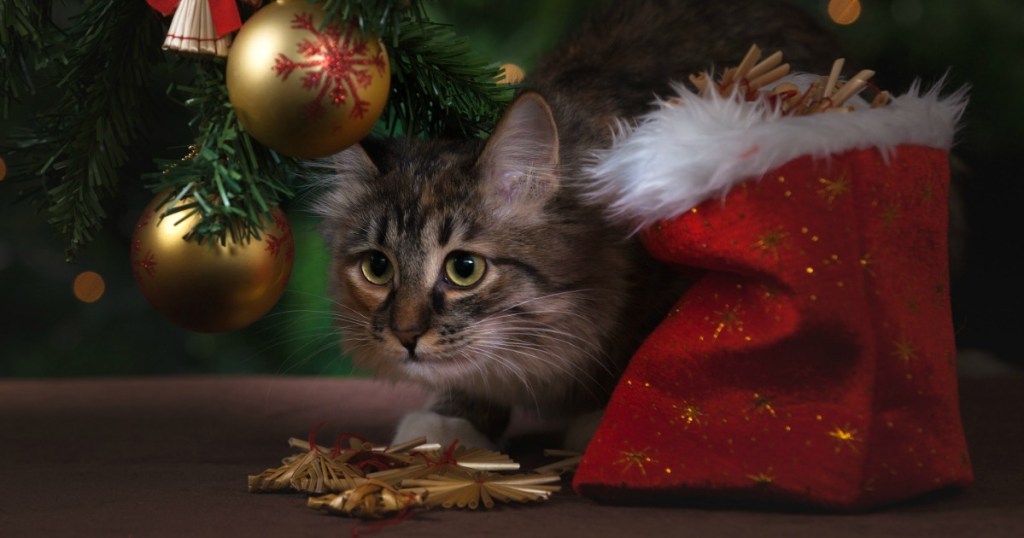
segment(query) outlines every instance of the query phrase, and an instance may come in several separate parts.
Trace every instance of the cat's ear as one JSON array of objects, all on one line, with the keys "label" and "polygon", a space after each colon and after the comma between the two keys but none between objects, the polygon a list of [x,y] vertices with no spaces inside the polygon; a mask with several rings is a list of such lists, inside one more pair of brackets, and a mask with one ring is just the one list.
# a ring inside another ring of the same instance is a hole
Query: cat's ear
[{"label": "cat's ear", "polygon": [[340,213],[348,212],[369,189],[369,185],[380,172],[367,153],[360,145],[356,144],[330,157],[308,163],[315,180],[323,190],[323,194],[313,205],[314,212],[328,218]]},{"label": "cat's ear", "polygon": [[351,177],[355,176],[364,179],[378,175],[378,169],[364,148],[359,144],[355,144],[331,157],[331,166],[337,175]]},{"label": "cat's ear", "polygon": [[487,142],[478,160],[478,169],[483,176],[484,197],[498,216],[508,216],[538,209],[557,192],[559,185],[558,167],[559,159],[559,144],[557,128],[549,106],[543,97],[536,93],[529,92],[521,95],[510,105]]}]

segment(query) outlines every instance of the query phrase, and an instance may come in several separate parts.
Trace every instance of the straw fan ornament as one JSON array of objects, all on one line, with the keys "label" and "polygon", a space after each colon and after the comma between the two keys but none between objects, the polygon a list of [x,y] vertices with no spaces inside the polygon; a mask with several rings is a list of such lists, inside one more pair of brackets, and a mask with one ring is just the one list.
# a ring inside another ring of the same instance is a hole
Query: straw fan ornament
[{"label": "straw fan ornament", "polygon": [[283,459],[280,465],[248,478],[249,492],[296,491],[310,495],[307,506],[336,514],[366,519],[378,519],[406,512],[415,508],[492,508],[497,503],[523,503],[543,501],[559,490],[560,474],[571,470],[578,454],[556,453],[569,458],[528,473],[519,472],[521,466],[506,455],[486,449],[453,444],[446,448],[436,444],[427,444],[423,438],[391,446],[375,446],[356,436],[349,436],[347,442],[340,439],[332,449],[314,443],[315,429],[310,434],[310,440],[290,439],[288,445],[301,451]]},{"label": "straw fan ornament", "polygon": [[[232,38],[230,34],[241,27],[241,21],[236,0],[147,0],[150,6],[166,16],[173,14],[167,35],[163,44],[163,49],[189,54],[227,57]],[[254,7],[259,6],[260,0],[245,0],[244,3]]]}]

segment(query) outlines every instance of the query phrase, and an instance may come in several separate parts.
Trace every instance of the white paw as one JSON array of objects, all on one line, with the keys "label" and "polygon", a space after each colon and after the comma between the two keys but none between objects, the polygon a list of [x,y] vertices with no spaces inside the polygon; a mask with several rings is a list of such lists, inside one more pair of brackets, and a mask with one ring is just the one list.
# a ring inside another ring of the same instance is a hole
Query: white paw
[{"label": "white paw", "polygon": [[603,417],[604,409],[601,410],[577,415],[572,421],[566,431],[563,444],[565,449],[581,453],[585,452],[587,446],[594,435]]},{"label": "white paw", "polygon": [[497,446],[484,435],[475,429],[468,420],[461,418],[441,415],[430,411],[415,411],[404,416],[399,422],[393,440],[395,444],[407,441],[421,437],[425,437],[429,443],[440,443],[444,448],[448,446],[457,439],[462,446],[495,450]]}]

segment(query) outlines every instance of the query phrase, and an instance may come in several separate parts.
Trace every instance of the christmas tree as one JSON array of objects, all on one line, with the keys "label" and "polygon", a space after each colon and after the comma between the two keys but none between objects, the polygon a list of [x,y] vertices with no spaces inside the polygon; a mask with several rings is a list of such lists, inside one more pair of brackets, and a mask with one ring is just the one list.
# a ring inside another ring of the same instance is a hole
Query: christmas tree
[{"label": "christmas tree", "polygon": [[[157,170],[142,177],[151,189],[195,200],[177,210],[202,214],[191,235],[244,241],[261,231],[261,217],[269,216],[270,209],[295,194],[296,161],[258,143],[241,125],[229,101],[225,81],[225,59],[212,55],[182,55],[161,50],[169,22],[156,8],[168,2],[87,2],[63,24],[55,21],[54,2],[11,0],[0,4],[3,23],[2,46],[3,111],[32,101],[37,121],[5,135],[0,150],[8,163],[11,180],[19,183],[19,193],[47,211],[50,222],[66,241],[69,258],[90,242],[106,214],[106,206],[124,176],[123,169],[130,159],[145,152],[141,146],[150,133],[171,129],[192,135],[155,154]],[[355,2],[326,0],[320,5],[329,21],[381,39],[391,59],[392,85],[378,130],[389,135],[474,136],[487,132],[509,91],[496,83],[501,70],[475,57],[466,43],[447,27],[429,20],[420,1],[374,0]],[[169,103],[185,107],[174,126],[159,111]],[[261,2],[243,2],[240,10],[229,2],[239,17],[252,14]],[[181,155],[176,159],[159,158],[176,151]],[[46,88],[46,100],[32,99]],[[192,2],[205,8],[218,2]]]},{"label": "christmas tree", "polygon": [[[261,8],[282,2],[222,1],[45,2],[6,0],[0,2],[0,69],[3,124],[0,134],[5,199],[17,209],[8,218],[25,238],[56,236],[55,241],[17,243],[11,275],[31,280],[38,274],[22,265],[24,247],[38,253],[60,281],[75,282],[77,303],[57,315],[89,320],[85,325],[52,323],[49,306],[65,294],[16,286],[6,295],[26,308],[7,325],[16,334],[42,334],[73,327],[70,333],[49,338],[45,351],[27,340],[11,346],[13,361],[5,364],[5,372],[47,372],[68,376],[93,370],[176,371],[174,355],[208,357],[229,369],[264,369],[251,363],[254,352],[264,361],[267,354],[254,348],[252,341],[285,341],[289,357],[304,354],[297,371],[324,371],[309,355],[331,356],[330,371],[349,372],[346,360],[339,361],[323,289],[322,248],[301,210],[307,195],[302,162],[260,143],[242,125],[228,95],[225,58],[216,56],[218,47],[235,32],[218,35],[211,54],[166,50],[180,14],[209,6],[214,16],[225,9],[236,13],[238,23],[248,22]],[[545,13],[541,39],[519,45],[507,56],[481,54],[444,19],[444,9],[415,0],[321,1],[298,0],[295,4],[316,7],[327,15],[313,33],[333,24],[380,40],[389,60],[390,87],[383,112],[373,128],[375,136],[484,136],[514,89],[503,78],[502,61],[530,56],[575,22],[582,3],[536,3],[527,11],[504,7],[506,14]],[[191,220],[186,234],[191,243],[241,245],[269,234],[266,224],[277,207],[294,205],[298,259],[282,317],[268,322],[273,328],[258,336],[181,334],[155,317],[133,315],[147,308],[120,260],[137,246],[129,238],[148,201],[180,200],[168,221]],[[150,327],[140,333],[160,334],[172,346],[156,349],[149,361],[110,353],[105,366],[74,358],[73,349],[83,341],[117,342],[127,350],[139,345],[136,333],[115,330],[124,319]],[[467,11],[479,16],[488,6],[470,4]],[[135,366],[117,366],[119,356]],[[58,266],[57,256],[74,263]],[[82,264],[100,271],[81,271]],[[90,305],[89,315],[77,308]]]}]

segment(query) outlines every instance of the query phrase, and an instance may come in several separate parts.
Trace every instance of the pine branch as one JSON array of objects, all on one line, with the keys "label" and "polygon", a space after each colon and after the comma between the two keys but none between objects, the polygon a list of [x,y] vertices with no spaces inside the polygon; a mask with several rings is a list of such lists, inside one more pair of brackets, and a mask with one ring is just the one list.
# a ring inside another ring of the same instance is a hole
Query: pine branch
[{"label": "pine branch", "polygon": [[52,23],[51,6],[49,2],[41,2],[37,0],[0,0],[0,116],[7,118],[10,112],[10,106],[13,101],[20,101],[23,96],[34,93],[33,72],[39,68],[36,64],[51,61],[60,62],[64,60],[62,51],[50,57],[31,53],[44,50],[44,44],[52,46],[50,53],[58,52],[51,43],[58,31]]},{"label": "pine branch", "polygon": [[120,3],[91,2],[73,23],[74,51],[69,60],[69,69],[59,84],[65,91],[59,109],[61,128],[69,134],[53,160],[53,170],[61,175],[60,183],[47,189],[51,222],[68,242],[71,256],[82,245],[90,240],[105,216],[103,204],[113,193],[120,179],[119,168],[128,158],[128,148],[141,130],[143,103],[151,65],[157,61],[162,30],[148,5],[142,2]]},{"label": "pine branch", "polygon": [[[201,221],[189,234],[189,238],[245,241],[263,231],[261,218],[277,203],[292,196],[290,181],[297,168],[296,163],[255,142],[241,127],[227,98],[222,64],[207,62],[198,64],[197,79],[191,87],[180,88],[188,97],[186,104],[197,112],[191,123],[198,131],[194,155],[189,159],[162,163],[162,172],[151,177],[154,190],[167,191],[168,199],[194,198],[193,202],[177,207],[173,212],[201,215]],[[383,26],[404,19],[394,36],[397,44],[388,52],[392,59],[393,89],[385,115],[390,129],[413,135],[475,136],[487,131],[496,119],[508,92],[494,83],[498,70],[473,57],[466,42],[457,38],[447,27],[417,19],[418,2],[412,2],[406,12],[394,10],[390,0],[346,3],[337,9],[340,17],[351,16],[357,7],[366,19],[384,21]],[[330,9],[331,0],[326,0],[325,8]]]},{"label": "pine branch", "polygon": [[[146,2],[89,1],[66,35],[53,28],[49,3],[30,0],[0,0],[0,37],[5,99],[18,96],[11,80],[32,80],[19,75],[34,74],[53,97],[28,125],[4,134],[0,149],[7,159],[11,177],[27,187],[22,191],[50,211],[50,221],[66,240],[69,256],[90,240],[105,217],[104,204],[118,186],[118,174],[152,110],[146,106],[146,88],[161,57],[160,45],[166,28]],[[455,36],[448,27],[428,21],[420,0],[322,0],[333,20],[355,21],[366,33],[379,35],[388,48],[392,64],[392,91],[381,123],[389,130],[411,136],[478,136],[490,130],[511,93],[494,82],[499,70],[473,56],[466,41]],[[158,162],[162,171],[148,177],[153,189],[169,191],[168,198],[191,198],[195,201],[175,210],[203,216],[189,235],[198,239],[245,241],[261,233],[263,219],[273,207],[292,196],[290,181],[297,164],[254,141],[242,130],[226,96],[223,61],[201,61],[182,60],[181,67],[195,66],[195,77],[190,86],[178,88],[195,114],[191,124],[196,134],[194,157],[182,161]],[[37,50],[32,73],[27,67],[32,50]]]},{"label": "pine branch", "polygon": [[510,96],[508,89],[494,84],[501,71],[473,54],[467,41],[456,36],[448,26],[429,21],[421,0],[321,0],[328,20],[355,22],[364,33],[381,36],[387,48],[392,67],[392,87],[388,105],[383,115],[386,130],[393,134],[440,136],[477,136],[490,130]]},{"label": "pine branch", "polygon": [[362,33],[384,37],[386,46],[392,46],[397,43],[397,38],[401,34],[402,26],[407,20],[417,23],[425,22],[427,18],[421,0],[364,0],[360,1],[342,0],[320,0],[326,15],[326,20],[344,21],[355,22]]},{"label": "pine branch", "polygon": [[393,133],[399,130],[410,136],[417,135],[459,137],[477,137],[490,131],[511,95],[507,87],[495,84],[501,70],[496,66],[487,64],[473,54],[466,40],[458,37],[445,25],[427,21],[419,22],[408,21],[402,26],[398,44],[389,51],[393,74],[391,96],[384,115],[389,130]]},{"label": "pine branch", "polygon": [[160,58],[159,49],[163,28],[146,3],[90,2],[73,21],[66,37],[66,64],[37,71],[47,92],[55,92],[54,98],[33,119],[31,126],[6,137],[4,145],[16,148],[10,151],[11,169],[27,187],[23,193],[48,209],[51,223],[65,240],[69,258],[92,237],[105,218],[104,204],[118,186],[120,167],[127,161],[130,147],[142,130],[145,93],[152,66]]},{"label": "pine branch", "polygon": [[201,215],[201,221],[185,237],[199,241],[214,239],[224,243],[229,237],[234,242],[245,242],[253,238],[258,239],[264,228],[263,223],[280,201],[293,195],[288,183],[296,168],[294,162],[255,142],[241,127],[228,98],[225,84],[223,61],[196,61],[196,77],[191,86],[178,88],[186,97],[186,105],[195,112],[191,124],[198,134],[190,156],[179,161],[161,162],[162,172],[147,177],[156,191],[167,191],[167,199],[193,198],[192,202],[178,206],[167,214]]},{"label": "pine branch", "polygon": [[32,51],[40,49],[48,26],[49,18],[49,7],[48,3],[32,0],[0,0],[0,100],[0,117],[7,118],[10,113],[10,104],[24,94],[34,92],[29,64],[33,55]]}]

